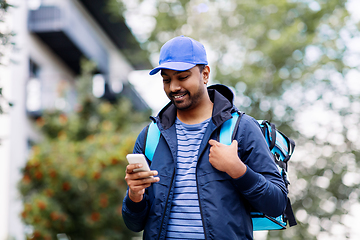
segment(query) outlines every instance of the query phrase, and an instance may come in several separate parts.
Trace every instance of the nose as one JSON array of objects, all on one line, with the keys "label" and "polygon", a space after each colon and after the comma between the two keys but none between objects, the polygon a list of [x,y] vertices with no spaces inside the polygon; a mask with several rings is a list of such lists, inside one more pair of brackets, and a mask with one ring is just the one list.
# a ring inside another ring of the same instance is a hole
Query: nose
[{"label": "nose", "polygon": [[170,86],[170,91],[173,92],[178,92],[181,88],[179,83],[180,82],[175,79],[173,79],[172,81],[171,79]]}]

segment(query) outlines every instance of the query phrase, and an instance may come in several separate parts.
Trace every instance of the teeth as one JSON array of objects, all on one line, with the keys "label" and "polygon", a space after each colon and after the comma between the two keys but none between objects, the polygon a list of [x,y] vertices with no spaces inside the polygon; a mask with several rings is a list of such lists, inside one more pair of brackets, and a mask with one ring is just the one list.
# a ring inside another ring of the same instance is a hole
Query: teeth
[{"label": "teeth", "polygon": [[185,94],[177,96],[174,96],[175,99],[185,96]]}]

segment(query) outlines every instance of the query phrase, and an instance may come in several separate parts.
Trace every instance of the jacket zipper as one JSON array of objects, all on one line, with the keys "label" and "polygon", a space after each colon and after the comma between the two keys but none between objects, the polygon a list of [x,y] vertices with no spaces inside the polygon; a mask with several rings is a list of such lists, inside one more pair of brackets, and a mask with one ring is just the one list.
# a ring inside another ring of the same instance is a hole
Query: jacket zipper
[{"label": "jacket zipper", "polygon": [[[204,234],[205,238],[205,240],[208,239],[205,225],[202,209],[202,204],[201,206],[200,200],[199,187],[197,173],[198,168],[196,166],[196,176],[197,190],[199,205],[200,212],[203,225]],[[198,159],[197,166],[199,161],[199,160],[202,156],[204,153],[206,149],[206,146],[198,157]],[[210,135],[210,139],[208,141],[210,140],[212,135],[213,135],[216,130],[217,132],[218,127],[213,130],[213,131]]]},{"label": "jacket zipper", "polygon": [[202,211],[202,206],[200,202],[200,197],[199,193],[198,180],[197,175],[196,175],[197,191],[199,204],[199,208],[201,216],[203,227],[204,234],[205,238],[205,240],[209,238],[207,238],[207,234],[206,232],[204,219]]},{"label": "jacket zipper", "polygon": [[173,183],[173,181],[175,174],[175,170],[174,168],[173,174],[171,179],[171,183],[169,189],[166,201],[166,204],[164,209],[163,216],[161,221],[160,230],[158,237],[158,240],[160,240],[161,232],[162,234],[163,228],[164,220],[168,206],[168,204],[169,198]]}]

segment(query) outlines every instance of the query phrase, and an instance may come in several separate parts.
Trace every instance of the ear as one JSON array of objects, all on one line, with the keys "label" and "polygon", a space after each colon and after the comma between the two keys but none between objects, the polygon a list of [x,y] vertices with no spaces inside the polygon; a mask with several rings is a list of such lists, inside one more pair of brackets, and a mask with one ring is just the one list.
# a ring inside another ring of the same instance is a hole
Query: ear
[{"label": "ear", "polygon": [[209,66],[205,66],[205,67],[202,72],[202,77],[204,81],[204,84],[207,84],[209,80],[210,71],[210,67]]}]

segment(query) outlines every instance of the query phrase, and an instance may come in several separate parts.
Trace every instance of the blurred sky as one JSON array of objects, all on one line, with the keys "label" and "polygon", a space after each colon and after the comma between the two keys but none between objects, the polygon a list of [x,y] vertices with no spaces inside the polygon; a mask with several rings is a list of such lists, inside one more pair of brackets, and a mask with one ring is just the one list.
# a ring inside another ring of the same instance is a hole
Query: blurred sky
[{"label": "blurred sky", "polygon": [[163,84],[161,76],[158,74],[151,76],[149,74],[150,70],[143,70],[141,71],[136,71],[132,72],[129,76],[129,80],[131,84],[133,84],[135,88],[141,96],[153,110],[153,115],[156,115],[161,109],[164,106],[169,102],[169,100],[163,90]]}]

